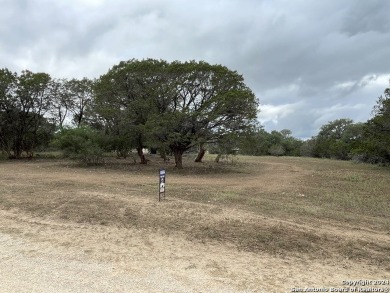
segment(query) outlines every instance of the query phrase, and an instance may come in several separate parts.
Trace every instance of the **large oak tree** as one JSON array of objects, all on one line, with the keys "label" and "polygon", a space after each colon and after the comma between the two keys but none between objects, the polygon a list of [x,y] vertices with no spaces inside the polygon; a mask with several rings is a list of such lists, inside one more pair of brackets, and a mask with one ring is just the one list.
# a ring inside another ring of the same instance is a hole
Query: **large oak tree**
[{"label": "large oak tree", "polygon": [[148,59],[143,61],[133,60],[119,63],[98,79],[95,88],[95,110],[105,129],[109,134],[125,140],[124,145],[129,145],[136,148],[141,158],[141,163],[147,163],[142,154],[142,148],[149,146],[157,147],[161,150],[170,149],[174,155],[176,166],[182,169],[182,156],[185,151],[198,144],[217,141],[230,132],[241,132],[256,119],[258,103],[256,97],[245,84],[241,75],[221,65],[211,65],[205,62],[174,62],[170,63],[160,60]]},{"label": "large oak tree", "polygon": [[182,168],[182,156],[184,152],[194,146],[208,142],[215,142],[232,132],[241,132],[250,126],[256,118],[258,105],[258,101],[253,93],[245,84],[242,76],[222,65],[211,65],[205,62],[176,62],[170,64],[167,69],[170,90],[166,99],[169,103],[169,107],[162,113],[153,114],[147,122],[151,135],[170,148],[174,155],[176,167]]}]

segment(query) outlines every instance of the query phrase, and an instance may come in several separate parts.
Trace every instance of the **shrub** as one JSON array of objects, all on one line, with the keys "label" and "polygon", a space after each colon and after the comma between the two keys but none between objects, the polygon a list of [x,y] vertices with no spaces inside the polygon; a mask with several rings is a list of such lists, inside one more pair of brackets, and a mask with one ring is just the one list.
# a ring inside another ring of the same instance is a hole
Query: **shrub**
[{"label": "shrub", "polygon": [[56,135],[53,145],[57,147],[62,150],[67,157],[74,159],[78,159],[87,164],[99,164],[104,163],[103,156],[103,150],[101,146],[101,137],[100,133],[90,128],[86,127],[79,127],[81,128],[68,129],[64,129]]}]

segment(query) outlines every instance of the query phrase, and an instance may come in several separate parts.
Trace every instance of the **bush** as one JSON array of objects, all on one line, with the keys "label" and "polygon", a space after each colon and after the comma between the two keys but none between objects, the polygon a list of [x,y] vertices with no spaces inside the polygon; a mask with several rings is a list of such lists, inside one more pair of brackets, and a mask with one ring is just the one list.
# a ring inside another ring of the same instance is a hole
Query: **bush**
[{"label": "bush", "polygon": [[285,148],[282,145],[278,144],[274,144],[276,145],[272,145],[269,149],[269,154],[275,156],[280,156],[284,155],[286,151],[285,152]]},{"label": "bush", "polygon": [[65,156],[69,157],[69,158],[81,160],[83,163],[90,164],[99,164],[104,163],[103,156],[103,149],[101,146],[101,141],[102,141],[100,133],[90,128],[86,127],[79,127],[81,128],[68,129],[64,129],[56,135],[53,145],[57,147],[63,151]]}]

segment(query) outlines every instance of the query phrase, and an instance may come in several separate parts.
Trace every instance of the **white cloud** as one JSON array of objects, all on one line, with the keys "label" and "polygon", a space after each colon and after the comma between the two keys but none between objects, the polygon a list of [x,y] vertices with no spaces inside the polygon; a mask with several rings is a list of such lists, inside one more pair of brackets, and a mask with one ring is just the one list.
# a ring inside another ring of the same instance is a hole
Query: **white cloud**
[{"label": "white cloud", "polygon": [[294,111],[297,106],[297,104],[292,104],[276,105],[267,104],[259,106],[261,111],[259,117],[259,121],[262,123],[273,122],[271,123],[278,124],[279,120],[286,117],[287,116],[294,113]]}]

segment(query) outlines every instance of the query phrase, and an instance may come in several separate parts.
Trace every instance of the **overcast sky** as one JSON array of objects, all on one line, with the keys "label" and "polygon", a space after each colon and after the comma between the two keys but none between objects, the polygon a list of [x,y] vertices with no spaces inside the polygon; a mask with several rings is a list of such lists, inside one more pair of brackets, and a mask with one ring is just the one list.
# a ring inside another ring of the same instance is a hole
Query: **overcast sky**
[{"label": "overcast sky", "polygon": [[25,69],[35,72],[47,72],[54,78],[96,78],[107,72],[109,68],[123,60],[151,58],[169,60],[203,60],[212,64],[221,64],[243,75],[247,85],[254,91],[261,104],[259,118],[267,131],[290,129],[295,137],[307,138],[317,134],[320,127],[330,121],[341,118],[351,118],[356,122],[368,120],[377,99],[389,85],[390,73],[390,1],[382,0],[201,0],[194,1],[175,0],[0,0],[0,68],[6,68],[19,73]]}]

